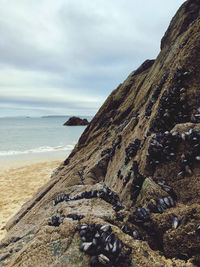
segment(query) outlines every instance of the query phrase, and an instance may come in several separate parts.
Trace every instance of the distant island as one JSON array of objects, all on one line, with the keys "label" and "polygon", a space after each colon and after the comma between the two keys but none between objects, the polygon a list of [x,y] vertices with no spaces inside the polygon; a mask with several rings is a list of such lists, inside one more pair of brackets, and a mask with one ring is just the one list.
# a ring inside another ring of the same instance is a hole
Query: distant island
[{"label": "distant island", "polygon": [[89,124],[88,120],[86,119],[82,119],[78,117],[72,116],[74,117],[71,117],[62,125],[67,126],[84,126]]},{"label": "distant island", "polygon": [[41,116],[41,118],[55,118],[66,117],[66,115],[48,115],[44,116]]}]

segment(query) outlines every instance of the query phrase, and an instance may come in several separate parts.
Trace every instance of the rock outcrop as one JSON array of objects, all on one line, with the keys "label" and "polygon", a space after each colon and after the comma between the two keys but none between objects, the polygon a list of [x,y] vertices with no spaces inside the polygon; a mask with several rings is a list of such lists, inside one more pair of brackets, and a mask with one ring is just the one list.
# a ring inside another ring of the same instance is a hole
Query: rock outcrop
[{"label": "rock outcrop", "polygon": [[137,70],[132,72],[124,82],[113,91],[85,130],[71,154],[57,170],[52,179],[37,192],[6,225],[8,233],[0,245],[0,266],[138,266],[200,266],[200,97],[200,0],[188,0],[180,8],[171,23],[161,42],[161,51],[155,61],[147,61]]},{"label": "rock outcrop", "polygon": [[88,120],[86,119],[82,119],[78,117],[72,116],[74,117],[71,117],[62,125],[67,126],[85,126],[89,124]]}]

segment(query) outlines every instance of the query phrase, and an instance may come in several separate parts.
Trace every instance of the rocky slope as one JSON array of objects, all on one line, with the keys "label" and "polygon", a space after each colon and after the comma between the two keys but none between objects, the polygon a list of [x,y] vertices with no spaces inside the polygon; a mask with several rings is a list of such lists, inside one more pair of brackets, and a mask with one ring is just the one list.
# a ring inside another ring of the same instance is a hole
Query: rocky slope
[{"label": "rocky slope", "polygon": [[57,170],[52,178],[6,225],[8,233],[0,245],[0,266],[140,266],[200,266],[200,120],[200,0],[188,0],[181,7],[173,19],[161,42],[161,51],[156,60],[147,60],[122,83],[110,95],[86,129],[71,154]]}]

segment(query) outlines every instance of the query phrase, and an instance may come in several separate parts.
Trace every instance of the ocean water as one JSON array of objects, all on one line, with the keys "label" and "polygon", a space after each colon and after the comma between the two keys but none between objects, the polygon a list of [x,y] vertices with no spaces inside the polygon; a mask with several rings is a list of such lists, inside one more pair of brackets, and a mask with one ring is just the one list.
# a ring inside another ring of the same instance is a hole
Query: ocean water
[{"label": "ocean water", "polygon": [[[48,117],[34,118],[29,117],[23,118],[0,118],[0,159],[9,159],[35,157],[59,157],[67,157],[71,151],[86,127],[87,126],[63,126],[63,123],[66,122],[69,117],[61,116],[52,117]],[[86,118],[90,121],[91,117]]]}]

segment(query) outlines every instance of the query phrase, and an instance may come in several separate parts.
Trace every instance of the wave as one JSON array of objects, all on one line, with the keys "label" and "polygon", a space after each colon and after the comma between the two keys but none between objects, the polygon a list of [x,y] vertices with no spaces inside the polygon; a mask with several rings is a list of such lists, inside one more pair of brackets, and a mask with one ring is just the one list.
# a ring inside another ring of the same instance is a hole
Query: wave
[{"label": "wave", "polygon": [[0,156],[8,156],[15,155],[26,154],[39,153],[61,151],[71,151],[74,147],[74,145],[67,145],[63,146],[58,146],[54,147],[48,146],[44,146],[27,150],[12,150],[4,151],[0,151]]}]

